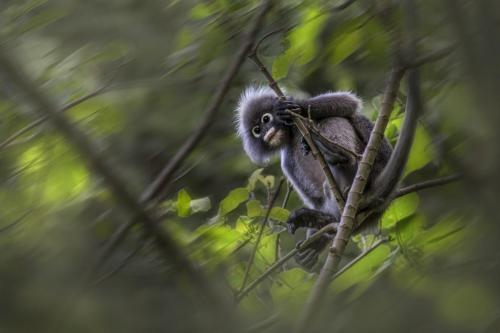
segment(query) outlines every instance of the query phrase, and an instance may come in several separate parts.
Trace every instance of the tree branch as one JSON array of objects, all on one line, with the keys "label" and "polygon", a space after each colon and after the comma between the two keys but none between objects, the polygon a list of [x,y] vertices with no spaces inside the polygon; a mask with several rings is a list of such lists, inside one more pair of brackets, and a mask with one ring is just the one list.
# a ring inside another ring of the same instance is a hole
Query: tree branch
[{"label": "tree branch", "polygon": [[[301,117],[299,117],[292,113],[294,116],[293,120],[300,133],[307,143],[311,150],[312,155],[319,163],[327,179],[331,191],[336,199],[338,206],[342,210],[344,206],[344,199],[337,183],[333,176],[331,171],[322,153],[318,149],[314,141],[308,128],[305,124]],[[286,97],[270,73],[257,55],[258,49],[255,47],[248,57],[255,63],[266,78],[270,87],[280,99],[285,99]],[[256,45],[259,46],[260,42]]]},{"label": "tree branch", "polygon": [[122,207],[141,222],[150,236],[154,239],[161,254],[170,263],[197,288],[206,301],[222,306],[222,298],[206,282],[205,276],[182,252],[174,239],[159,226],[156,221],[145,209],[124,184],[122,180],[81,130],[71,124],[64,114],[60,113],[53,101],[42,93],[33,82],[12,59],[3,48],[0,48],[0,70],[6,79],[24,93],[27,101],[59,131],[76,150],[95,174],[103,179],[117,201]]},{"label": "tree branch", "polygon": [[[43,116],[27,125],[11,135],[0,144],[0,150],[10,146],[15,140],[21,136],[29,131],[45,122],[48,118],[47,116]],[[69,103],[58,111],[59,113],[65,112],[80,104],[81,104],[88,100],[104,93],[109,86],[106,85],[74,101]]]},{"label": "tree branch", "polygon": [[174,173],[183,162],[207,134],[220,107],[228,91],[233,80],[244,61],[245,57],[252,48],[255,42],[257,34],[264,21],[265,16],[271,8],[272,2],[273,1],[269,0],[262,3],[244,43],[239,50],[232,64],[220,82],[207,109],[205,110],[203,118],[197,129],[189,136],[185,142],[160,173],[156,180],[146,190],[142,198],[145,202],[160,196],[165,186],[171,179]]},{"label": "tree branch", "polygon": [[273,273],[277,269],[284,265],[285,263],[299,252],[307,248],[315,242],[320,239],[323,234],[330,232],[334,232],[337,230],[335,224],[330,224],[315,232],[313,235],[297,245],[297,247],[271,265],[267,270],[252,282],[236,296],[236,301],[239,302],[252,290],[260,283]]},{"label": "tree branch", "polygon": [[408,62],[406,66],[410,69],[412,68],[416,68],[420,67],[429,63],[438,61],[446,57],[452,53],[456,48],[456,45],[449,45],[451,46],[443,47],[443,48],[426,55],[424,55],[420,57],[413,60],[408,60]]},{"label": "tree branch", "polygon": [[282,185],[284,181],[284,178],[282,178],[279,183],[273,195],[269,198],[265,216],[261,224],[255,243],[253,250],[247,264],[244,275],[242,284],[240,288],[240,291],[244,289],[248,280],[250,271],[254,261],[265,227],[266,226],[272,209],[278,197],[281,190]]},{"label": "tree branch", "polygon": [[355,220],[359,205],[373,165],[384,136],[384,132],[390,118],[394,102],[398,93],[400,82],[404,74],[405,70],[401,63],[401,39],[397,31],[393,27],[389,25],[389,31],[392,35],[393,68],[391,70],[384,94],[381,108],[366,146],[352,185],[349,191],[345,207],[343,211],[338,229],[324,265],[316,282],[308,298],[305,306],[295,327],[295,332],[305,332],[307,327],[312,320],[313,315],[322,301],[332,277],[337,269],[355,224]]},{"label": "tree branch", "polygon": [[407,194],[425,189],[438,186],[444,185],[458,180],[462,177],[461,174],[453,174],[453,175],[425,181],[418,183],[406,186],[401,188],[396,192],[395,197],[396,198],[403,196]]},{"label": "tree branch", "polygon": [[[214,96],[204,113],[204,118],[198,127],[174,156],[167,164],[156,178],[145,190],[141,196],[141,202],[149,202],[160,196],[171,179],[177,169],[207,134],[212,124],[212,121],[221,105],[232,81],[241,67],[247,54],[252,48],[255,42],[258,32],[264,21],[265,14],[270,10],[273,1],[269,0],[262,3],[259,11],[256,15],[255,20],[231,65],[216,89]],[[111,237],[104,248],[94,270],[96,270],[107,260],[117,247],[125,238],[132,227],[137,221],[133,219],[122,225]]]}]

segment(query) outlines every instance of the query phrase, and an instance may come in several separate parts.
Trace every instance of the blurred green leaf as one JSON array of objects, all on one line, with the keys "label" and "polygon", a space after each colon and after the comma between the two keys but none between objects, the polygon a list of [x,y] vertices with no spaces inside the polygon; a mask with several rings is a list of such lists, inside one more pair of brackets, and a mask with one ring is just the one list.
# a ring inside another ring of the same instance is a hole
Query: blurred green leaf
[{"label": "blurred green leaf", "polygon": [[191,198],[187,191],[183,189],[178,192],[178,194],[176,204],[177,208],[177,212],[178,216],[182,217],[186,217],[190,215],[190,210]]},{"label": "blurred green leaf", "polygon": [[290,213],[290,211],[286,209],[279,207],[273,207],[271,210],[270,214],[270,218],[277,221],[281,222],[285,222],[288,220]]},{"label": "blurred green leaf", "polygon": [[248,217],[255,217],[262,216],[263,214],[263,208],[259,200],[249,200],[246,204],[247,209],[247,213]]},{"label": "blurred green leaf", "polygon": [[206,197],[205,197],[203,198],[202,198],[191,200],[190,205],[190,209],[192,214],[200,212],[205,212],[210,210],[211,208],[211,203],[210,198]]},{"label": "blurred green leaf", "polygon": [[249,190],[246,188],[240,187],[242,188],[237,188],[233,190],[221,201],[220,208],[220,214],[225,215],[234,210],[242,203],[248,200],[249,194]]},{"label": "blurred green leaf", "polygon": [[419,196],[415,193],[412,193],[396,199],[393,201],[385,212],[381,220],[381,227],[384,229],[388,229],[393,227],[397,222],[402,220],[410,216],[415,213],[417,208],[419,204]]}]

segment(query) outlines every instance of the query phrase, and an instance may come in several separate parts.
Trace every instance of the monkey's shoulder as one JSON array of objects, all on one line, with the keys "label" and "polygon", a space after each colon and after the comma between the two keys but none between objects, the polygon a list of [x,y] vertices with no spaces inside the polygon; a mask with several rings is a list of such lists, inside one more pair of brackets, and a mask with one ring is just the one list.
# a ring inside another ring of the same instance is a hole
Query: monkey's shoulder
[{"label": "monkey's shoulder", "polygon": [[362,141],[350,120],[350,119],[342,117],[330,117],[317,122],[317,126],[321,134],[328,139],[354,152],[358,153],[362,153],[364,146]]}]

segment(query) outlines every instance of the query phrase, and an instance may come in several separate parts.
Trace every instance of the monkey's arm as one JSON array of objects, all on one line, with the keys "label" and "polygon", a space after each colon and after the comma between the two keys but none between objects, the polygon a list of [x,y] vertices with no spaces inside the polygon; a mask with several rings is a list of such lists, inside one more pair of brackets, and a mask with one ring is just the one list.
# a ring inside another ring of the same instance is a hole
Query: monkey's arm
[{"label": "monkey's arm", "polygon": [[346,92],[335,92],[318,95],[312,98],[301,100],[279,100],[275,106],[278,117],[285,123],[291,123],[292,117],[288,111],[292,111],[306,117],[310,117],[314,120],[319,120],[330,117],[351,117],[355,115],[357,110],[361,109],[361,101],[353,94]]},{"label": "monkey's arm", "polygon": [[362,104],[361,100],[352,93],[344,92],[332,92],[319,95],[309,99],[296,101],[301,108],[304,116],[308,117],[308,110],[310,110],[311,119],[317,120],[329,117],[351,117],[360,109]]},{"label": "monkey's arm", "polygon": [[[338,224],[335,216],[311,209],[307,208],[301,208],[292,213],[287,223],[289,232],[293,234],[300,228],[309,228],[306,239],[312,234],[312,230],[317,230],[331,223]],[[327,245],[330,244],[333,236],[332,234],[324,234],[322,237],[305,249],[299,252],[295,257],[296,262],[307,270],[312,270],[317,261],[320,254]]]}]

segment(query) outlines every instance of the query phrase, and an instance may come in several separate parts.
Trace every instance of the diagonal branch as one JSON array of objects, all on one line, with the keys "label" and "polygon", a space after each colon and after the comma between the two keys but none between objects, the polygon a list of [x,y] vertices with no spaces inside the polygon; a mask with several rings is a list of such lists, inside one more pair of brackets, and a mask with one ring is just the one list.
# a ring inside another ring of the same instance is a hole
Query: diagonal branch
[{"label": "diagonal branch", "polygon": [[[47,121],[48,117],[46,116],[41,116],[41,117],[32,122],[11,135],[2,142],[0,144],[0,150],[10,146],[16,139],[38,126]],[[59,111],[60,113],[65,112],[90,99],[102,94],[107,90],[108,86],[104,86],[74,101],[69,103],[63,107]]]},{"label": "diagonal branch", "polygon": [[239,50],[232,64],[220,82],[207,109],[205,110],[203,118],[199,126],[189,137],[160,173],[158,177],[146,191],[142,197],[143,201],[149,201],[160,196],[164,189],[171,179],[174,173],[194,149],[206,135],[213,123],[214,118],[222,103],[227,93],[234,78],[238,72],[244,61],[246,56],[252,48],[255,42],[257,34],[264,21],[265,14],[270,10],[272,1],[264,1],[262,4],[253,24],[243,44]]},{"label": "diagonal branch", "polygon": [[284,178],[282,178],[279,183],[273,195],[269,198],[267,207],[264,218],[260,226],[258,234],[251,254],[246,267],[244,275],[242,284],[240,288],[240,291],[244,289],[248,280],[251,268],[253,264],[260,242],[262,238],[265,227],[267,224],[272,209],[280,193],[282,185],[284,181]]},{"label": "diagonal branch", "polygon": [[0,48],[0,70],[5,77],[24,94],[27,101],[59,131],[76,150],[94,173],[103,179],[119,204],[127,211],[141,222],[150,236],[154,239],[161,254],[170,263],[181,273],[180,275],[188,279],[197,290],[204,296],[205,300],[219,305],[223,304],[221,297],[207,284],[203,274],[182,252],[174,239],[160,227],[156,221],[127,187],[124,182],[111,167],[106,160],[94,145],[84,134],[81,130],[73,125],[65,115],[57,111],[59,109],[48,96],[44,95],[35,84],[14,61],[3,48]]},{"label": "diagonal branch", "polygon": [[302,242],[298,244],[296,248],[292,250],[284,256],[268,267],[266,271],[253,281],[236,296],[237,302],[241,301],[248,293],[254,289],[257,285],[263,281],[268,277],[275,271],[286,263],[290,259],[295,256],[298,252],[302,251],[307,248],[319,239],[323,234],[336,231],[336,226],[333,224],[329,224],[313,234],[308,238]]},{"label": "diagonal branch", "polygon": [[[239,71],[248,53],[252,48],[256,40],[257,34],[264,21],[265,14],[267,14],[271,8],[272,1],[266,1],[261,4],[260,11],[256,14],[255,20],[231,65],[216,89],[214,96],[210,104],[205,111],[203,119],[198,127],[163,169],[153,182],[145,189],[141,196],[141,200],[144,204],[150,202],[159,197],[165,190],[165,188],[172,179],[175,172],[188,156],[197,146],[208,132],[217,113],[227,93],[234,78]],[[125,223],[118,228],[106,244],[94,270],[98,269],[109,257],[123,240],[131,229],[137,222],[134,218]]]},{"label": "diagonal branch", "polygon": [[414,192],[429,188],[444,185],[456,181],[460,179],[462,175],[460,174],[454,174],[448,176],[429,180],[414,184],[403,187],[396,191],[395,196],[397,198],[413,192]]},{"label": "diagonal branch", "polygon": [[[381,110],[378,116],[359,165],[344,208],[338,230],[324,265],[296,326],[296,332],[304,332],[311,321],[315,310],[319,307],[334,273],[336,272],[352,231],[355,226],[355,219],[370,172],[384,136],[384,132],[389,120],[399,88],[400,82],[406,70],[402,56],[402,40],[399,31],[389,19],[393,7],[387,7],[383,15],[390,14],[382,18],[391,36],[393,59],[393,67],[385,89]],[[414,69],[409,71],[408,79],[408,87],[407,110],[412,110],[411,115],[418,116],[421,106],[418,73]],[[412,0],[405,0],[403,3],[406,15],[409,41],[406,58],[414,58],[416,51],[415,35],[416,21],[416,11]],[[411,139],[405,144],[411,144],[412,133],[410,128],[408,133],[401,133],[401,137],[404,135]],[[406,162],[402,156],[399,162]]]}]

